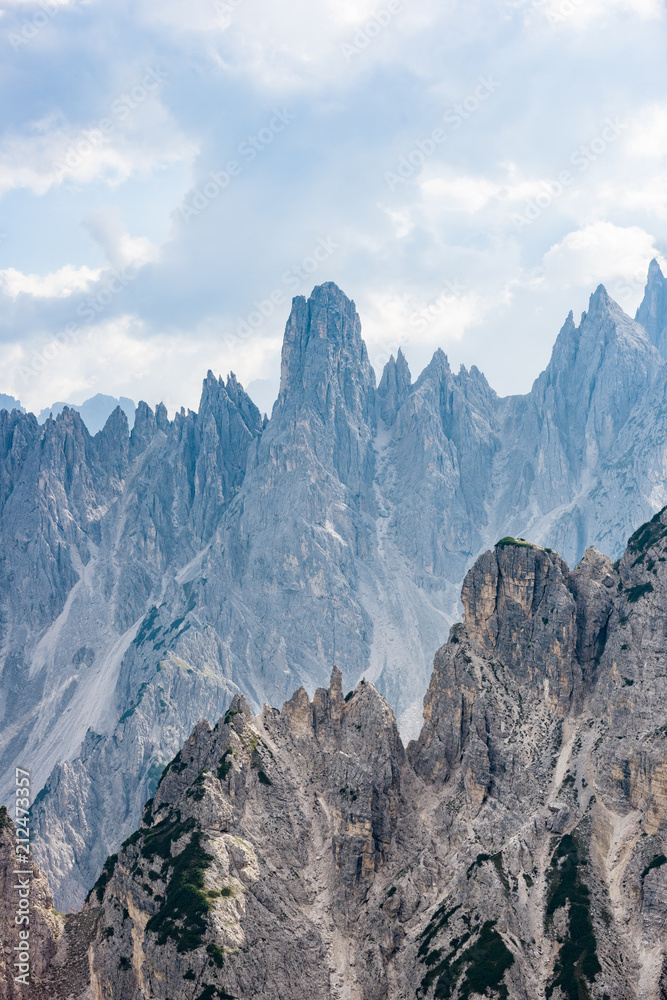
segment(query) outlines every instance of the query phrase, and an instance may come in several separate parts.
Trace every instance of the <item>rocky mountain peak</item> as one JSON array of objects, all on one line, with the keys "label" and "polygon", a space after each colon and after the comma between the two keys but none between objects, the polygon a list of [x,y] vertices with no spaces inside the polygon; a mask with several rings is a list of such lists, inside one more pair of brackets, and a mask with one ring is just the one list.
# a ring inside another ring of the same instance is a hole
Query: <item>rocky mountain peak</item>
[{"label": "rocky mountain peak", "polygon": [[393,424],[398,411],[408,397],[411,387],[411,375],[407,361],[400,347],[395,359],[393,353],[384,368],[380,383],[377,390],[380,417],[388,424]]},{"label": "rocky mountain peak", "polygon": [[421,373],[415,384],[415,389],[418,389],[424,382],[428,382],[440,383],[449,379],[452,374],[448,358],[445,352],[439,347],[434,353],[431,360]]},{"label": "rocky mountain peak", "polygon": [[370,405],[375,386],[375,377],[361,333],[361,323],[354,304],[332,281],[316,287],[307,301],[303,296],[295,297],[286,327],[282,353],[280,390],[278,400],[279,412],[286,413],[296,408],[311,407],[324,419],[332,419],[337,403],[342,403],[348,411],[370,419]]},{"label": "rocky mountain peak", "polygon": [[584,466],[594,468],[613,446],[619,430],[625,423],[633,407],[646,391],[660,366],[660,358],[642,325],[630,319],[601,284],[590,299],[589,310],[583,314],[578,328],[570,314],[559,334],[548,367],[535,382],[532,394],[534,402],[553,416],[568,463],[576,476]]},{"label": "rocky mountain peak", "polygon": [[653,345],[657,348],[663,358],[667,358],[667,281],[657,260],[653,259],[649,267],[647,282],[643,300],[636,313],[636,321],[645,328]]},{"label": "rocky mountain peak", "polygon": [[109,473],[117,477],[118,481],[123,479],[127,471],[129,451],[129,439],[130,433],[127,415],[119,404],[110,415],[104,426],[95,436],[94,440],[100,461]]},{"label": "rocky mountain peak", "polygon": [[492,551],[482,554],[468,574],[463,584],[464,625],[472,646],[498,658],[524,680],[527,688],[542,689],[546,682],[551,700],[562,712],[570,705],[578,678],[572,674],[571,654],[576,640],[576,605],[569,586],[569,569],[559,555],[521,540],[507,538],[500,541]]},{"label": "rocky mountain peak", "polygon": [[157,427],[154,410],[144,401],[142,400],[138,403],[135,415],[135,421],[130,436],[130,455],[131,459],[144,452],[156,432]]},{"label": "rocky mountain peak", "polygon": [[196,421],[200,431],[205,427],[208,419],[212,417],[220,433],[224,423],[242,422],[252,438],[262,430],[262,420],[260,412],[243,388],[233,372],[229,373],[226,384],[222,377],[216,377],[210,369],[203,382],[199,408]]}]

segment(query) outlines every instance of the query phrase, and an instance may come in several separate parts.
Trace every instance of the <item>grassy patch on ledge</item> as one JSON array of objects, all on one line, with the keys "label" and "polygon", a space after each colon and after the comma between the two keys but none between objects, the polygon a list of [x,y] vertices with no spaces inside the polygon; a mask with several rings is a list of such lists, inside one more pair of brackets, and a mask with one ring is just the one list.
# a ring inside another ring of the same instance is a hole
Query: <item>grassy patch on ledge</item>
[{"label": "grassy patch on ledge", "polygon": [[500,548],[510,546],[526,547],[527,548],[536,549],[540,547],[533,543],[529,542],[522,538],[516,538],[509,536],[505,536],[496,543],[495,548]]}]

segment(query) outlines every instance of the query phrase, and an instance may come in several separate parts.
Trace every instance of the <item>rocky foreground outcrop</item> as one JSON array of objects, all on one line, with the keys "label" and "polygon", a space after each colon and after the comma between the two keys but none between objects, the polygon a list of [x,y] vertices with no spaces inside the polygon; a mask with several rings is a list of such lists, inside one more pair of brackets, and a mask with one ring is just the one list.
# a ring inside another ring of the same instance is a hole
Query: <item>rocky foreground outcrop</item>
[{"label": "rocky foreground outcrop", "polygon": [[[340,671],[310,700],[302,688],[279,711],[268,707],[256,718],[240,695],[213,729],[202,721],[165,772],[137,830],[107,863],[81,914],[69,916],[59,949],[47,948],[46,968],[31,992],[38,998],[92,997],[98,1000],[405,1000],[475,1000],[658,1000],[667,994],[667,509],[634,534],[618,565],[591,548],[572,573],[558,554],[520,540],[504,539],[477,561],[463,583],[464,620],[436,656],[421,736],[404,750],[391,709],[371,684],[362,682],[344,698]],[[84,957],[88,982],[63,986],[65,972]]]}]

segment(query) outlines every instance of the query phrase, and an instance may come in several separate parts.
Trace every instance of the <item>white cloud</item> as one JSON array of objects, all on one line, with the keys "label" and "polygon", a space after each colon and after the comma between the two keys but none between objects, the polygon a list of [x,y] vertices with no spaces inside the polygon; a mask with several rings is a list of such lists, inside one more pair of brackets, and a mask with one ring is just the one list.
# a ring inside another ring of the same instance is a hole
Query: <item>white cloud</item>
[{"label": "white cloud", "polygon": [[[36,405],[97,388],[196,406],[203,372],[235,370],[243,382],[276,376],[288,298],[249,340],[227,341],[224,336],[273,288],[285,289],[280,276],[330,232],[340,246],[297,291],[308,294],[313,283],[331,278],[356,300],[373,359],[405,345],[416,375],[436,346],[445,347],[454,362],[477,363],[501,391],[524,389],[543,364],[568,309],[582,309],[599,280],[631,311],[642,291],[648,259],[667,244],[667,105],[656,21],[663,7],[652,0],[575,0],[471,2],[401,0],[403,9],[379,31],[365,29],[385,0],[218,0],[140,0],[133,6],[100,0],[76,14],[77,33],[64,32],[68,17],[58,17],[39,43],[40,95],[55,72],[52,107],[20,84],[34,50],[16,52],[14,86],[23,104],[12,108],[13,126],[0,137],[0,192],[23,188],[5,201],[1,220],[5,330],[3,373],[16,363],[16,343],[29,352],[68,322],[84,298],[96,296],[112,270],[150,262],[99,314],[69,359],[56,359],[30,388]],[[237,152],[241,138],[263,126],[275,105],[296,112],[294,124],[252,162],[243,160],[242,175],[186,225],[178,213],[178,197],[190,185],[190,194]],[[170,79],[121,120],[113,105],[162,56]],[[447,139],[394,190],[383,177],[437,127],[446,127]],[[601,134],[606,116],[621,115],[629,127],[583,171],[569,162],[573,151]],[[444,115],[492,72],[501,85],[455,129]],[[512,217],[539,198],[566,167],[575,181],[519,231]],[[114,126],[85,152],[75,148],[105,115]],[[563,5],[573,8],[567,24],[588,33],[584,39],[545,16]],[[100,66],[95,87],[81,94],[78,72]],[[14,0],[1,26],[39,7]],[[43,238],[34,251],[22,235],[36,228],[42,210]],[[81,224],[110,265],[98,270],[97,249],[81,236]],[[464,288],[450,301],[443,293],[447,280]],[[72,63],[71,81],[63,67],[61,45]],[[178,178],[159,194],[158,181],[173,174]],[[72,148],[71,167],[55,169]],[[360,43],[348,61],[340,48]],[[172,163],[186,164],[179,170],[159,170]],[[80,108],[96,108],[89,121]],[[28,398],[21,383],[13,394]],[[118,219],[131,219],[129,234]]]},{"label": "white cloud", "polygon": [[498,197],[502,190],[502,186],[484,177],[459,176],[450,178],[440,177],[425,180],[421,185],[421,189],[425,197],[430,203],[430,207],[442,211],[461,211],[474,213],[485,207],[493,198]]},{"label": "white cloud", "polygon": [[589,293],[602,282],[610,293],[628,312],[634,313],[641,300],[650,259],[656,257],[665,269],[665,263],[652,236],[637,226],[621,227],[608,222],[601,221],[569,233],[544,255],[542,274],[531,283],[535,290],[546,288]]},{"label": "white cloud", "polygon": [[643,108],[634,116],[627,142],[627,154],[639,159],[667,161],[667,103],[655,101]]},{"label": "white cloud", "polygon": [[182,406],[197,408],[201,392],[201,382],[208,368],[224,376],[233,370],[244,385],[250,383],[257,371],[274,377],[279,370],[281,338],[275,337],[249,342],[222,342],[218,325],[206,324],[192,331],[176,331],[170,334],[154,334],[138,316],[127,314],[110,319],[102,319],[94,326],[81,329],[72,340],[60,348],[47,334],[33,342],[12,348],[13,377],[3,383],[4,390],[20,397],[24,406],[35,411],[57,399],[81,401],[99,391],[125,395],[136,400],[144,399],[152,406],[162,400],[171,414]]},{"label": "white cloud", "polygon": [[529,7],[539,15],[545,18],[548,24],[554,27],[567,26],[576,30],[587,30],[597,22],[619,15],[628,15],[646,20],[654,20],[664,15],[664,6],[661,0],[528,0]]},{"label": "white cloud", "polygon": [[[15,8],[22,12],[29,13],[30,9],[38,10],[43,8],[43,3],[39,0],[3,0],[3,8],[7,10]],[[58,7],[67,7],[86,6],[95,1],[93,0],[53,0],[54,5]]]},{"label": "white cloud", "polygon": [[479,295],[455,281],[445,281],[435,295],[422,299],[413,294],[375,293],[366,298],[362,315],[363,335],[367,345],[370,359],[379,377],[386,362],[401,348],[408,357],[415,359],[418,367],[413,374],[417,375],[433,351],[440,347],[446,351],[463,338],[466,332],[491,306],[490,302],[484,303]]},{"label": "white cloud", "polygon": [[93,283],[99,279],[102,270],[82,266],[66,265],[55,272],[45,275],[25,274],[14,268],[0,269],[0,291],[12,300],[22,293],[36,298],[45,299],[51,298],[60,299],[69,297],[74,293],[88,290]]},{"label": "white cloud", "polygon": [[154,93],[140,82],[147,77],[150,88],[158,86],[145,72],[139,81],[113,99],[98,120],[83,127],[74,126],[60,113],[55,112],[16,131],[5,134],[0,147],[0,196],[13,188],[25,188],[38,195],[44,195],[51,188],[67,182],[83,185],[100,179],[113,188],[135,174],[147,176],[162,166],[181,162],[192,163],[199,150],[182,133]]},{"label": "white cloud", "polygon": [[144,237],[131,237],[124,228],[118,212],[107,208],[94,211],[87,214],[82,221],[83,226],[92,238],[102,249],[110,265],[114,268],[124,268],[131,264],[139,265],[145,263],[158,261],[161,250]]},{"label": "white cloud", "polygon": [[421,0],[420,5],[408,0],[400,0],[397,10],[393,1],[389,12],[387,0],[292,0],[289,4],[266,0],[196,0],[186,5],[177,0],[143,0],[139,11],[144,21],[152,26],[160,24],[181,42],[185,37],[188,48],[195,44],[224,71],[252,81],[253,87],[264,89],[275,95],[315,88],[320,91],[327,86],[347,88],[357,74],[367,72],[377,65],[396,58],[397,52],[405,49],[411,35],[432,26],[442,15],[442,4],[432,0]]}]

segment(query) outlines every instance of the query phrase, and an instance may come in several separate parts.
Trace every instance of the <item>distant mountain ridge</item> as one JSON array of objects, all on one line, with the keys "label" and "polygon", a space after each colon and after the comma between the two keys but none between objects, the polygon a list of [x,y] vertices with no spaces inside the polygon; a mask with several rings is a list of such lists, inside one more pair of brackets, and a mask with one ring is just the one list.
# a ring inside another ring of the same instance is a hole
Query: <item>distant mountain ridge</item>
[{"label": "distant mountain ridge", "polygon": [[[38,422],[43,425],[49,417],[55,418],[67,407],[79,413],[89,433],[93,435],[102,430],[114,410],[119,406],[126,414],[130,429],[133,425],[135,414],[135,402],[127,397],[115,397],[99,393],[79,405],[68,402],[57,402],[41,410],[37,417]],[[25,408],[21,406],[20,401],[12,396],[0,393],[0,410],[5,409],[10,413],[14,408],[25,413]]]},{"label": "distant mountain ridge", "polygon": [[130,429],[133,427],[135,412],[135,404],[133,400],[127,397],[115,397],[99,393],[86,400],[80,405],[64,402],[57,402],[43,409],[38,416],[38,420],[41,425],[50,417],[56,418],[66,406],[79,413],[89,433],[94,435],[101,431],[114,410],[119,406],[127,417]]},{"label": "distant mountain ridge", "polygon": [[19,400],[12,396],[0,392],[0,409],[5,409],[9,411],[16,409],[25,412],[24,408],[21,405]]},{"label": "distant mountain ridge", "polygon": [[0,412],[0,612],[3,710],[0,749],[5,795],[16,759],[28,760],[44,796],[34,810],[36,850],[62,909],[78,905],[108,856],[132,828],[163,767],[201,716],[217,717],[234,693],[242,692],[257,711],[263,703],[281,704],[300,683],[310,691],[325,682],[335,661],[348,688],[364,676],[389,700],[406,735],[417,733],[432,657],[458,616],[460,584],[477,555],[504,535],[523,536],[560,551],[572,565],[592,543],[615,558],[634,529],[667,502],[667,366],[660,351],[665,280],[654,262],[641,309],[650,329],[627,316],[600,285],[578,327],[570,314],[557,339],[549,366],[526,395],[500,399],[476,367],[454,373],[440,350],[414,383],[402,353],[389,361],[377,387],[354,304],[332,282],[316,287],[309,299],[295,297],[285,331],[279,396],[267,422],[235,378],[206,376],[198,413],[182,410],[169,421],[165,407],[138,404],[133,430],[118,406],[94,437],[70,407],[41,427],[32,414]]}]

